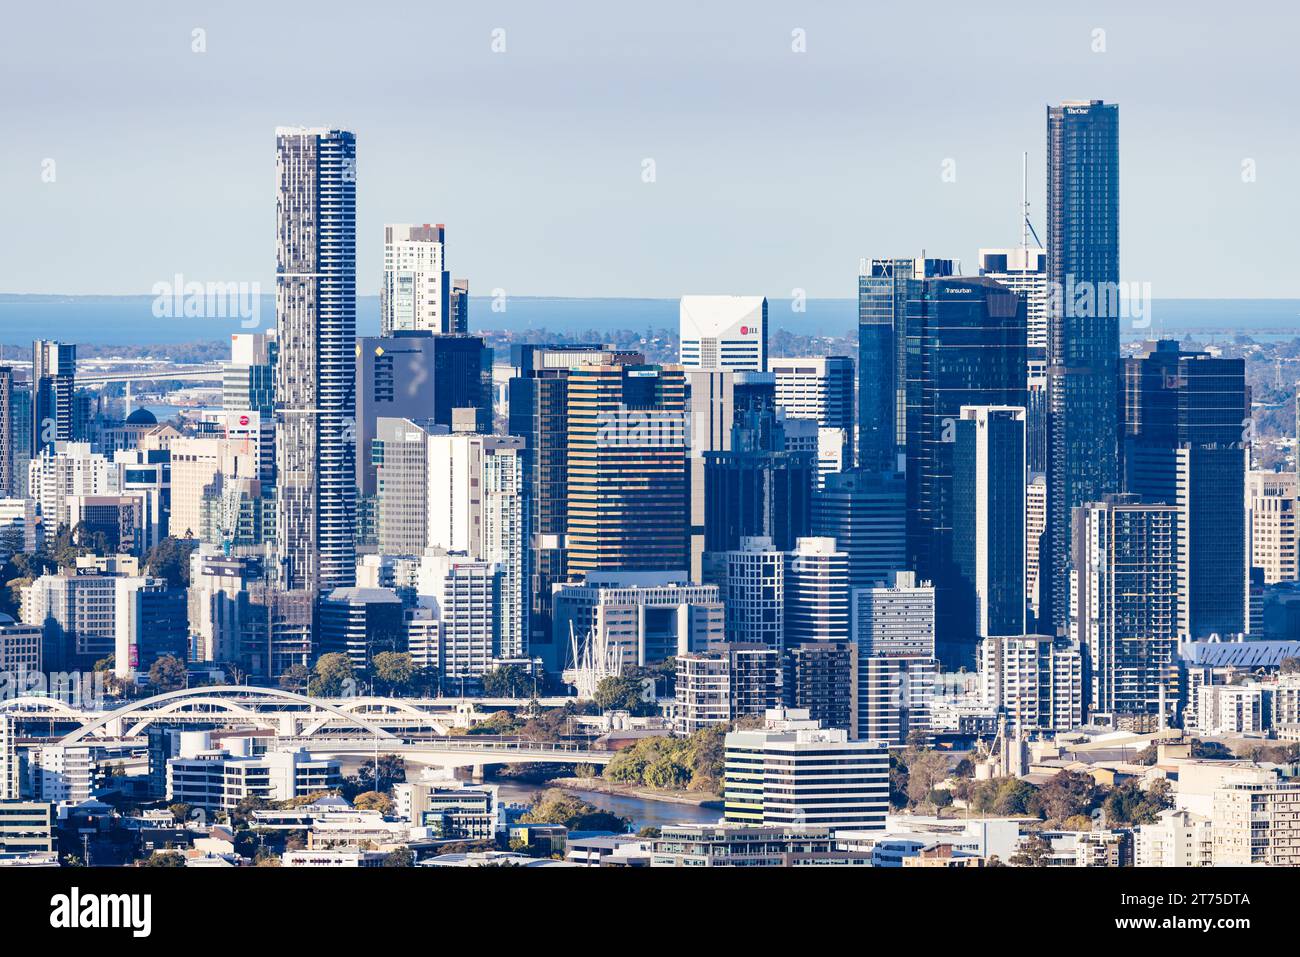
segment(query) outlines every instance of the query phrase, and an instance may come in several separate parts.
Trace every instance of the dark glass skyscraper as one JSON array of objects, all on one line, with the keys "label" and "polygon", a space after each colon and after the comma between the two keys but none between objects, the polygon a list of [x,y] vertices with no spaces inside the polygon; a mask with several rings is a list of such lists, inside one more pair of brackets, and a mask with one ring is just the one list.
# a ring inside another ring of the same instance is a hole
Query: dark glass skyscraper
[{"label": "dark glass skyscraper", "polygon": [[861,270],[859,278],[858,435],[857,465],[868,471],[897,471],[906,445],[905,406],[906,350],[904,324],[905,303],[915,292],[915,283],[922,278],[952,276],[952,260],[928,258],[920,261],[910,258],[874,259]]},{"label": "dark glass skyscraper", "polygon": [[1141,355],[1123,360],[1120,367],[1121,449],[1124,491],[1141,495],[1144,501],[1179,506],[1180,633],[1195,638],[1241,632],[1246,628],[1246,533],[1243,503],[1248,450],[1243,438],[1250,408],[1242,359],[1212,357],[1206,353],[1182,351],[1176,341],[1165,340],[1150,345]]},{"label": "dark glass skyscraper", "polygon": [[32,369],[32,457],[37,457],[44,448],[56,442],[72,441],[75,437],[74,393],[76,364],[76,345],[47,340],[36,340],[33,344]]},{"label": "dark glass skyscraper", "polygon": [[958,421],[963,406],[1024,406],[1026,397],[1026,305],[1024,299],[997,281],[981,278],[942,278],[920,282],[906,305],[906,427],[907,545],[909,564],[919,578],[935,584],[937,654],[947,667],[973,665],[977,634],[958,597],[962,575],[954,556],[954,459]]},{"label": "dark glass skyscraper", "polygon": [[1063,632],[1068,620],[1068,568],[1072,509],[1119,489],[1116,377],[1118,360],[1119,190],[1118,106],[1095,100],[1047,108],[1048,406],[1048,518],[1042,555],[1041,617],[1045,624]]}]

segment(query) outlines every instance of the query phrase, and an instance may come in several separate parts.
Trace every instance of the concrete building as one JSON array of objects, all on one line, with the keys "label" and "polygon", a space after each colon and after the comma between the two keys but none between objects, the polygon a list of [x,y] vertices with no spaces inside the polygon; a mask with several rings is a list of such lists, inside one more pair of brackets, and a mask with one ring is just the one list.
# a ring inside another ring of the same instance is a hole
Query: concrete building
[{"label": "concrete building", "polygon": [[210,811],[231,810],[248,797],[274,801],[285,801],[338,787],[341,782],[339,761],[314,760],[306,750],[279,750],[253,755],[249,737],[227,738],[223,748],[213,748],[211,733],[199,731],[182,732],[179,755],[167,761],[166,796],[169,803],[183,803]]},{"label": "concrete building", "polygon": [[847,640],[849,636],[849,554],[837,547],[836,539],[821,537],[798,538],[794,549],[787,554],[785,569],[785,647],[789,648],[802,643]]},{"label": "concrete building", "polygon": [[1300,511],[1300,490],[1296,472],[1249,471],[1246,482],[1246,502],[1250,566],[1262,569],[1266,585],[1300,578],[1300,541],[1297,534],[1297,515]]},{"label": "concrete building", "polygon": [[49,854],[55,851],[55,835],[54,806],[47,802],[12,800],[0,800],[0,855],[20,855]]},{"label": "concrete building", "polygon": [[1215,866],[1300,866],[1300,783],[1279,781],[1275,783],[1230,782],[1214,791],[1212,822],[1212,861]]},{"label": "concrete building", "polygon": [[396,816],[419,828],[428,828],[435,839],[477,840],[492,841],[505,826],[496,786],[469,785],[448,777],[444,779],[423,779],[397,784],[393,789]]},{"label": "concrete building", "polygon": [[912,733],[928,733],[938,664],[935,654],[935,592],[928,582],[918,583],[913,572],[896,572],[886,584],[852,590],[850,634],[857,647],[858,675],[855,738],[884,741],[895,746],[904,745]]},{"label": "concrete building", "polygon": [[386,336],[396,331],[423,330],[443,334],[455,332],[450,300],[451,284],[446,262],[446,231],[443,225],[385,224],[384,269],[380,295],[381,332]]},{"label": "concrete building", "polygon": [[803,711],[771,710],[763,730],[728,732],[725,741],[725,820],[732,823],[822,827],[832,829],[874,830],[884,828],[889,799],[888,750],[883,742],[849,739],[847,731],[821,728]]},{"label": "concrete building", "polygon": [[720,598],[725,607],[727,640],[733,642],[760,643],[780,651],[785,643],[784,589],[785,554],[773,546],[771,539],[762,537],[746,537],[741,540],[740,549],[711,554],[707,579],[718,586]]},{"label": "concrete building", "polygon": [[692,295],[681,297],[679,334],[682,366],[693,369],[718,369],[767,371],[768,353],[768,303],[765,297],[745,296]]},{"label": "concrete building", "polygon": [[716,824],[680,824],[665,826],[655,841],[651,861],[651,867],[789,867],[800,856],[831,855],[836,847],[833,832],[825,827],[772,825],[724,822]]},{"label": "concrete building", "polygon": [[568,647],[574,637],[582,648],[587,641],[604,648],[625,667],[647,665],[692,652],[707,651],[725,640],[725,612],[717,585],[691,584],[682,573],[590,573],[583,584],[557,587],[553,600],[554,642],[558,647]]},{"label": "concrete building", "polygon": [[727,643],[705,652],[683,654],[676,657],[676,701],[674,724],[679,733],[690,734],[702,728],[730,722],[745,716],[762,715],[780,703],[781,674],[779,651],[766,645]]},{"label": "concrete building", "polygon": [[849,468],[854,461],[855,411],[854,378],[854,362],[849,356],[827,356],[823,357],[769,358],[767,367],[775,376],[776,405],[790,418],[815,420],[820,428],[842,430],[841,461]]},{"label": "concrete building", "polygon": [[1157,823],[1140,825],[1134,831],[1134,865],[1138,867],[1209,867],[1213,862],[1212,821],[1186,810],[1172,808],[1159,812]]},{"label": "concrete building", "polygon": [[985,706],[1006,717],[1008,728],[1018,728],[1024,735],[1039,729],[1062,732],[1080,727],[1084,720],[1084,665],[1082,652],[1067,640],[1041,635],[987,637],[979,647],[980,699]]}]

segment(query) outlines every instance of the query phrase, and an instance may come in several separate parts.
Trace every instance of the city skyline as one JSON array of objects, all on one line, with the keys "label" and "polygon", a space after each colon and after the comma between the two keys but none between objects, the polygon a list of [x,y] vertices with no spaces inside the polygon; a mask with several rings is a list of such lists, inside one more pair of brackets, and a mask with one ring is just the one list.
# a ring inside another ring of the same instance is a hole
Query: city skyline
[{"label": "city skyline", "polygon": [[[440,91],[425,123],[395,108],[376,55],[398,62],[412,40],[356,24],[353,69],[328,72],[307,51],[343,42],[292,11],[180,13],[158,6],[150,31],[129,33],[104,11],[82,9],[59,24],[58,46],[74,68],[50,75],[31,58],[50,25],[23,21],[38,41],[4,48],[20,94],[10,99],[15,139],[0,165],[14,228],[0,240],[0,292],[139,295],[179,272],[206,281],[271,282],[264,237],[272,185],[260,161],[277,125],[335,123],[364,139],[358,212],[358,293],[379,292],[383,223],[446,223],[451,257],[479,294],[654,297],[743,289],[773,297],[851,298],[857,262],[864,256],[930,254],[956,258],[973,274],[979,248],[1011,246],[1019,237],[1020,157],[1028,150],[1031,218],[1045,229],[1042,109],[1065,99],[1098,98],[1125,104],[1123,279],[1151,282],[1156,298],[1285,297],[1296,293],[1279,224],[1300,206],[1300,190],[1280,172],[1298,134],[1271,119],[1285,109],[1284,36],[1228,21],[1208,36],[1196,25],[1102,5],[1086,15],[981,15],[946,6],[920,30],[900,12],[790,11],[748,6],[743,21],[722,10],[690,11],[691,30],[634,22],[595,12],[561,24],[527,9],[398,11],[450,39],[409,84]],[[119,241],[106,248],[59,226],[73,210],[109,227]],[[265,83],[272,56],[311,81],[284,93]],[[1208,270],[1200,245],[1215,236],[1251,235],[1252,243],[1226,243]],[[267,42],[291,22],[309,41],[273,50]],[[81,261],[73,273],[44,251],[54,247]],[[971,79],[995,95],[964,103]],[[1221,57],[1232,70],[1199,70],[1197,62]],[[115,135],[85,138],[110,116]]]}]

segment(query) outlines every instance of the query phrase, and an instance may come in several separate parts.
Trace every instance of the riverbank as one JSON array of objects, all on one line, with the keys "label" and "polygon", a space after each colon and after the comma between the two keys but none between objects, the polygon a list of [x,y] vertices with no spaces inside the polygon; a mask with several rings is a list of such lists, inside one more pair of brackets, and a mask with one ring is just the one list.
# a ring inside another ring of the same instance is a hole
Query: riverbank
[{"label": "riverbank", "polygon": [[703,792],[664,790],[607,781],[602,778],[589,778],[569,777],[548,779],[545,783],[549,787],[555,787],[577,792],[598,793],[614,796],[692,806],[711,809],[722,809],[723,801],[720,795]]}]

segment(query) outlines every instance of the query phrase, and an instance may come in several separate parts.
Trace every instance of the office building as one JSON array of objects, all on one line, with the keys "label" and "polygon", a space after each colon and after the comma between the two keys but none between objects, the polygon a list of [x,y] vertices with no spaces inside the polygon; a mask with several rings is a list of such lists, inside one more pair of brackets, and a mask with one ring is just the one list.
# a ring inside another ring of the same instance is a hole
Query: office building
[{"label": "office building", "polygon": [[350,131],[319,128],[278,128],[277,133],[277,246],[276,301],[278,358],[275,378],[277,503],[276,536],[279,580],[283,588],[316,593],[353,584],[355,574],[356,486],[354,458],[356,357],[356,140]]},{"label": "office building", "polygon": [[231,359],[222,368],[222,409],[228,412],[260,412],[270,419],[273,411],[275,394],[274,376],[277,352],[277,340],[273,330],[266,333],[232,334],[231,339]]},{"label": "office building", "polygon": [[1249,471],[1246,480],[1246,502],[1249,539],[1249,566],[1262,570],[1264,584],[1298,580],[1300,576],[1300,554],[1298,550],[1297,515],[1300,511],[1300,490],[1296,472]]},{"label": "office building", "polygon": [[849,554],[837,548],[836,540],[822,537],[806,537],[797,539],[794,549],[787,553],[784,574],[785,608],[785,648],[789,649],[808,642],[843,641],[849,638]]},{"label": "office building", "polygon": [[116,578],[110,575],[73,574],[65,568],[60,574],[41,576],[22,590],[22,622],[43,628],[43,661],[46,670],[90,669],[100,660],[115,653]]},{"label": "office building", "polygon": [[187,594],[184,590],[170,588],[164,580],[138,576],[114,576],[114,674],[121,679],[129,682],[147,674],[155,661],[164,656],[171,656],[182,662],[188,658]]},{"label": "office building", "polygon": [[815,864],[836,857],[834,834],[829,828],[803,825],[756,825],[721,822],[716,824],[677,824],[663,827],[659,837],[654,840],[651,867],[786,867],[804,861]]},{"label": "office building", "polygon": [[1028,474],[1026,483],[1025,546],[1025,586],[1027,613],[1036,624],[1039,620],[1040,608],[1040,549],[1046,529],[1047,511],[1047,477],[1043,472],[1032,472]]},{"label": "office building", "polygon": [[1215,358],[1206,353],[1183,351],[1175,340],[1163,340],[1120,362],[1122,431],[1121,466],[1124,491],[1141,495],[1144,501],[1174,505],[1179,508],[1180,632],[1194,638],[1246,631],[1247,535],[1243,504],[1249,449],[1243,440],[1250,413],[1243,359]]},{"label": "office building", "polygon": [[884,741],[894,746],[905,745],[913,734],[929,734],[938,663],[935,656],[935,590],[928,582],[919,582],[913,572],[897,572],[884,584],[852,589],[850,635],[857,648],[857,700],[855,738]]},{"label": "office building", "polygon": [[48,340],[35,340],[33,344],[32,369],[32,400],[31,455],[34,459],[47,447],[56,442],[73,442],[79,438],[75,429],[74,395],[76,366],[76,345]]},{"label": "office building", "polygon": [[744,296],[692,295],[681,297],[679,334],[682,366],[689,369],[766,371],[768,358],[768,303],[765,297]]},{"label": "office building", "polygon": [[813,501],[812,534],[819,537],[834,538],[838,549],[849,555],[849,579],[851,587],[862,587],[887,580],[891,574],[906,567],[906,487],[903,477],[897,473],[857,470],[827,476],[825,485],[815,493]]},{"label": "office building", "polygon": [[441,224],[435,225],[385,224],[384,271],[380,294],[381,333],[386,337],[397,331],[420,330],[443,334],[455,332],[450,299],[451,289],[450,274],[446,267],[445,227]]},{"label": "office building", "polygon": [[557,648],[570,649],[576,640],[580,654],[588,645],[603,650],[608,662],[621,661],[623,668],[654,664],[686,653],[707,651],[725,641],[725,612],[717,585],[691,584],[682,573],[626,573],[594,572],[587,575],[584,583],[558,587],[553,600],[554,643]]},{"label": "office building", "polygon": [[568,581],[565,537],[567,533],[569,416],[568,411],[569,376],[576,367],[592,365],[645,362],[641,353],[617,352],[608,346],[574,344],[552,345],[513,345],[511,355],[514,373],[508,384],[508,432],[524,438],[524,459],[528,514],[530,650],[552,664],[558,655],[552,646],[551,603],[554,583]]},{"label": "office building", "polygon": [[88,495],[109,495],[117,493],[117,473],[108,459],[91,451],[90,443],[70,442],[60,442],[44,446],[39,456],[29,462],[29,482],[30,496],[37,502],[43,526],[51,534],[63,527],[71,528],[70,497]]},{"label": "office building", "polygon": [[825,357],[775,358],[768,360],[768,368],[775,377],[775,403],[790,418],[815,420],[821,428],[843,430],[844,445],[842,460],[850,466],[854,460],[855,413],[854,380],[854,362],[849,356],[829,356]]},{"label": "office building", "polygon": [[659,571],[689,569],[689,506],[685,378],[680,367],[606,364],[581,366],[569,372],[567,395],[568,431],[567,479],[567,572],[570,579],[596,571]]},{"label": "office building", "polygon": [[335,589],[322,601],[319,614],[320,628],[319,654],[340,653],[347,656],[357,670],[362,671],[368,668],[376,655],[385,652],[406,652],[406,634],[403,603],[391,589],[351,587]]},{"label": "office building", "polygon": [[957,586],[953,594],[978,636],[1024,634],[1026,622],[1025,564],[1026,510],[1025,410],[1017,407],[964,406],[956,423],[953,474],[953,556],[958,569]]},{"label": "office building", "polygon": [[16,552],[35,553],[43,541],[43,529],[38,519],[36,500],[29,498],[0,498],[0,556],[6,559]]},{"label": "office building", "polygon": [[690,570],[692,579],[699,580],[703,573],[703,555],[705,547],[706,499],[706,453],[730,450],[734,420],[734,392],[736,373],[726,370],[687,369],[685,373],[687,386],[688,417],[690,429],[688,459],[690,498]]},{"label": "office building", "polygon": [[889,801],[889,760],[887,747],[879,741],[850,740],[845,730],[819,728],[806,711],[771,710],[762,729],[729,732],[725,739],[724,792],[725,820],[732,823],[790,825],[883,832]]},{"label": "office building", "polygon": [[429,611],[439,624],[431,637],[437,642],[424,645],[421,664],[438,675],[443,687],[464,695],[467,680],[476,680],[494,667],[496,659],[503,657],[500,650],[502,572],[500,566],[459,554],[449,554],[439,549],[429,549],[421,559],[417,589],[419,606]]},{"label": "office building", "polygon": [[167,761],[166,798],[170,804],[185,804],[211,812],[234,810],[245,800],[286,801],[326,791],[342,784],[338,760],[315,760],[307,750],[271,750],[254,756],[250,737],[226,737],[220,748],[214,747],[211,733],[202,731],[186,731],[181,734],[180,748],[177,756]]},{"label": "office building", "polygon": [[15,800],[0,800],[0,855],[50,855],[52,863],[57,863],[55,852],[55,811],[53,803]]},{"label": "office building", "polygon": [[464,784],[449,777],[445,779],[408,781],[394,785],[395,815],[417,827],[429,828],[434,839],[477,841],[493,841],[501,827],[503,814],[496,787]]},{"label": "office building", "polygon": [[958,421],[964,406],[1024,407],[1026,399],[1025,302],[1012,291],[987,278],[941,278],[919,283],[906,303],[908,358],[906,369],[906,464],[909,567],[934,584],[937,596],[937,656],[949,668],[973,665],[977,635],[967,607],[960,601],[963,585],[954,554],[954,462]]},{"label": "office building", "polygon": [[1119,165],[1118,106],[1095,100],[1067,102],[1047,109],[1048,426],[1048,529],[1040,565],[1048,588],[1039,587],[1043,622],[1059,634],[1064,632],[1070,614],[1068,590],[1073,510],[1120,488],[1118,457],[1117,370],[1119,351]]},{"label": "office building", "polygon": [[14,688],[21,689],[25,687],[22,683],[26,677],[42,671],[43,630],[40,624],[19,623],[9,615],[0,613],[0,675],[7,675],[13,692]]}]

